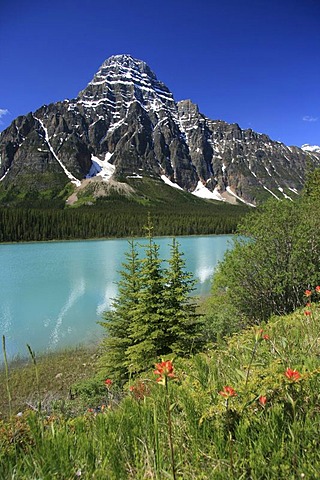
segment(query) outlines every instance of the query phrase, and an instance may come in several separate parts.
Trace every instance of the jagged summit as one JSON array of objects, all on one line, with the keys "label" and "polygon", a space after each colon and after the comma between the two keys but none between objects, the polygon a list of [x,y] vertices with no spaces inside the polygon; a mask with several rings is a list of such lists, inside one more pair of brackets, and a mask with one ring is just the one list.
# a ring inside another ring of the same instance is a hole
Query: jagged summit
[{"label": "jagged summit", "polygon": [[108,105],[115,115],[119,117],[121,108],[128,108],[132,102],[137,101],[147,110],[160,110],[163,106],[175,110],[175,104],[173,96],[169,89],[161,82],[157,78],[150,68],[144,61],[138,60],[129,55],[115,55],[109,58],[102,64],[100,68],[86,88],[79,93],[77,103],[81,103],[88,108],[94,108],[101,103]]},{"label": "jagged summit", "polygon": [[152,78],[156,79],[156,75],[150,68],[147,63],[142,60],[137,59],[128,54],[117,54],[119,55],[114,55],[106,59],[100,67],[99,72],[103,72],[103,69],[107,68],[107,67],[121,70],[122,69],[135,70],[145,74]]},{"label": "jagged summit", "polygon": [[313,147],[302,149],[273,141],[266,135],[242,129],[238,125],[210,119],[200,112],[198,106],[190,100],[175,102],[172,92],[155,74],[145,62],[125,54],[111,56],[103,63],[87,86],[79,94],[77,98],[43,106],[33,113],[19,117],[0,135],[0,188],[9,192],[12,186],[38,192],[63,189],[69,181],[82,189],[94,181],[109,185],[134,179],[138,182],[144,177],[161,180],[172,187],[179,188],[204,198],[235,202],[240,201],[253,205],[271,196],[278,198],[294,198],[302,187],[307,163],[320,164],[320,153]]}]

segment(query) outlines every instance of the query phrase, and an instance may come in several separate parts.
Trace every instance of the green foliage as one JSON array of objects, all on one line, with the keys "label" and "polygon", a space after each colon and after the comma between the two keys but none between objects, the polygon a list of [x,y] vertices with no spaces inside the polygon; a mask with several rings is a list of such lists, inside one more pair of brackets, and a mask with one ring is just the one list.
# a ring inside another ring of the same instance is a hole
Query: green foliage
[{"label": "green foliage", "polygon": [[[272,314],[285,314],[291,312],[303,303],[303,294],[301,286],[306,289],[311,285],[319,284],[320,260],[320,227],[319,204],[318,198],[304,196],[297,204],[287,200],[281,201],[271,200],[255,212],[245,218],[238,230],[239,234],[233,250],[227,252],[223,261],[219,267],[219,273],[214,280],[215,301],[220,300],[222,306],[226,306],[229,314],[230,308],[234,310],[235,326],[268,319]],[[214,318],[214,322],[219,322],[219,318]],[[216,317],[214,311],[211,316]],[[228,318],[224,317],[224,323]]]},{"label": "green foliage", "polygon": [[[21,480],[61,478],[66,479],[82,478],[109,479],[157,479],[172,478],[172,456],[168,445],[169,425],[167,418],[170,410],[170,428],[175,461],[175,474],[177,479],[205,480],[209,479],[228,480],[232,478],[280,480],[304,478],[317,479],[320,468],[319,414],[320,396],[320,328],[320,304],[314,302],[320,295],[313,291],[308,311],[312,313],[306,316],[303,309],[284,317],[273,317],[270,322],[262,327],[251,327],[232,337],[226,345],[218,345],[214,350],[198,354],[188,359],[177,358],[173,363],[175,379],[168,378],[168,396],[164,386],[156,382],[151,370],[123,391],[124,399],[113,402],[118,393],[112,384],[105,399],[107,403],[76,417],[57,415],[44,415],[40,417],[30,411],[7,422],[0,421],[0,478],[17,478]],[[96,388],[88,382],[82,385],[85,396]],[[286,377],[288,367],[298,375],[294,378]],[[228,388],[231,395],[227,398],[220,394]]]},{"label": "green foliage", "polygon": [[184,271],[184,263],[177,241],[173,240],[169,268],[163,270],[159,256],[159,246],[155,243],[149,229],[148,239],[145,249],[145,258],[139,260],[134,242],[130,242],[130,250],[127,254],[127,261],[123,265],[118,296],[113,303],[113,310],[105,312],[103,325],[106,329],[107,334],[103,342],[103,353],[100,363],[106,375],[118,381],[128,380],[129,376],[146,370],[159,358],[164,355],[189,355],[201,347],[201,322],[195,311],[196,305],[189,299],[194,283],[189,274]]},{"label": "green foliage", "polygon": [[317,200],[319,201],[320,195],[320,168],[318,168],[308,173],[304,189],[304,195],[312,199]]},{"label": "green foliage", "polygon": [[[169,206],[153,207],[149,209],[140,205],[123,203],[116,201],[93,207],[84,206],[80,208],[73,208],[65,209],[61,208],[0,208],[0,242],[38,241],[79,239],[140,236],[149,211],[152,215],[154,226],[154,232],[156,236],[175,235],[225,234],[234,232],[241,217],[247,210],[232,206],[226,209],[222,206],[210,206],[204,208],[197,206],[174,209]],[[48,200],[43,200],[44,206],[48,207]],[[54,203],[51,199],[50,206],[54,207]]]}]

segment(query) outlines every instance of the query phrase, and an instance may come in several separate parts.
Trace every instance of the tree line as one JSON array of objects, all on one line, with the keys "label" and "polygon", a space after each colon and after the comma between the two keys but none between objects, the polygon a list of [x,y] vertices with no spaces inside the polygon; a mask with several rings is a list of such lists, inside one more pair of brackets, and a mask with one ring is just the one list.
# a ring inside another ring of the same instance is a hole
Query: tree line
[{"label": "tree line", "polygon": [[0,242],[43,241],[119,237],[141,236],[149,212],[151,213],[154,226],[154,234],[158,236],[170,235],[227,234],[235,232],[239,220],[247,210],[240,207],[231,207],[227,208],[223,205],[210,208],[203,208],[191,206],[177,210],[166,208],[149,208],[137,205],[121,207],[111,204],[103,208],[91,207],[56,209],[18,208],[0,207]]}]

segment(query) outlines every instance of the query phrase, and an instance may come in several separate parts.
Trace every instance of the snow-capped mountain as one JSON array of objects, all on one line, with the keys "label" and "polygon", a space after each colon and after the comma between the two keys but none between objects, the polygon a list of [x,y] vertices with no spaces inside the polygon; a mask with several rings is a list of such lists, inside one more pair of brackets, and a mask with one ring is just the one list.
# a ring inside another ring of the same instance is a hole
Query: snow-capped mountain
[{"label": "snow-capped mountain", "polygon": [[320,146],[315,145],[313,146],[312,146],[308,144],[303,144],[305,145],[302,145],[301,149],[305,151],[316,153],[320,153]]},{"label": "snow-capped mountain", "polygon": [[0,186],[4,189],[36,189],[40,191],[63,188],[71,181],[77,188],[85,188],[90,178],[104,182],[119,181],[146,176],[161,179],[170,186],[182,189],[204,198],[232,201],[240,201],[254,205],[269,196],[294,198],[302,188],[304,181],[304,173],[307,162],[320,166],[320,151],[288,146],[271,140],[267,135],[256,133],[250,129],[242,130],[238,125],[210,119],[200,113],[198,107],[189,100],[175,102],[173,95],[144,62],[127,55],[115,55],[105,61],[86,88],[74,99],[43,106],[33,113],[19,117],[0,135]]}]

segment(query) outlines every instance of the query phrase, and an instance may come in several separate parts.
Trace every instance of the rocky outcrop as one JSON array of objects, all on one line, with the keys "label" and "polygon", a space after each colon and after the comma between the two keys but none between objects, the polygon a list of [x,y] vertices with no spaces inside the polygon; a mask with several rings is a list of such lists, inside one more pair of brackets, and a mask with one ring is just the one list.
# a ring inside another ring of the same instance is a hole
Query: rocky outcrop
[{"label": "rocky outcrop", "polygon": [[[113,179],[125,181],[128,176],[147,176],[162,177],[169,183],[176,184],[187,191],[210,198],[225,200],[237,199],[254,205],[271,195],[281,198],[288,196],[293,198],[302,189],[306,164],[320,165],[320,154],[315,150],[286,146],[282,143],[273,141],[266,135],[256,133],[250,129],[242,130],[238,125],[210,119],[200,113],[198,107],[189,100],[176,103],[170,90],[157,79],[146,63],[126,55],[116,55],[105,61],[86,88],[74,99],[43,106],[35,112],[18,118],[0,135],[0,184],[4,189],[11,185],[26,184],[37,181],[45,174],[62,186],[71,181],[78,187],[83,179],[99,174],[112,165]],[[48,188],[48,182],[40,183],[39,188]],[[108,182],[111,175],[101,176]]]}]

